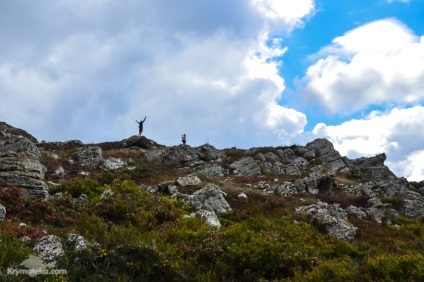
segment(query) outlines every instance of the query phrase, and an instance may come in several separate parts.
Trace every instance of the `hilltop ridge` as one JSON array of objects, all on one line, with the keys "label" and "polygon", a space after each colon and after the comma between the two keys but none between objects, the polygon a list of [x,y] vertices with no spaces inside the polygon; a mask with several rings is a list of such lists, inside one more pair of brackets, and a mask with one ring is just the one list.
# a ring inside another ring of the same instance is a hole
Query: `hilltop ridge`
[{"label": "hilltop ridge", "polygon": [[[294,222],[304,222],[320,233],[335,239],[350,242],[365,240],[369,224],[377,224],[381,229],[397,227],[401,218],[424,221],[424,191],[422,183],[410,183],[404,178],[397,178],[384,163],[387,155],[381,154],[367,158],[348,159],[335,150],[332,143],[325,139],[317,139],[303,146],[299,145],[243,149],[231,148],[219,150],[209,144],[193,147],[189,145],[165,146],[143,136],[132,136],[121,141],[92,144],[84,144],[78,140],[59,142],[39,142],[27,132],[4,123],[0,123],[0,198],[0,224],[8,218],[13,221],[26,219],[47,224],[51,230],[59,231],[58,226],[69,230],[76,228],[75,212],[88,208],[112,227],[126,220],[132,221],[130,214],[137,214],[143,209],[138,202],[132,212],[125,212],[117,220],[117,199],[125,198],[125,203],[131,206],[132,198],[137,202],[139,192],[152,201],[172,201],[172,205],[188,206],[186,217],[199,219],[212,228],[230,228],[234,224],[259,215],[246,211],[254,206],[262,206],[263,217],[272,218],[289,218]],[[34,249],[44,248],[42,253],[37,256],[45,263],[63,263],[63,258],[73,254],[70,249],[52,250],[50,244],[72,245],[77,243],[71,233],[73,240],[64,242],[56,233],[43,236],[32,234]],[[53,212],[46,207],[45,214],[40,214],[38,221],[16,209],[7,196],[13,190],[23,204],[42,201],[47,205],[66,200],[69,210],[56,220],[52,220]],[[83,249],[98,248],[90,245],[85,237],[93,239],[93,234],[78,234]],[[164,222],[177,220],[185,213],[181,210],[172,215],[168,214]],[[158,210],[159,215],[174,209],[169,206],[168,211]],[[129,190],[133,195],[129,198],[124,197]]]}]

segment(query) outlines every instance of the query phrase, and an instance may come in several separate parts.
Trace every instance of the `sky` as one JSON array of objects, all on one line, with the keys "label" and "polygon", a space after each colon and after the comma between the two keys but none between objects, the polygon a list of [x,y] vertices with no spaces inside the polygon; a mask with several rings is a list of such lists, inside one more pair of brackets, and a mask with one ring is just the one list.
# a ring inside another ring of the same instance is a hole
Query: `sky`
[{"label": "sky", "polygon": [[341,154],[352,159],[386,153],[386,165],[399,177],[405,177],[410,181],[424,181],[424,26],[421,19],[424,15],[424,0],[361,0],[351,1],[329,0],[136,0],[58,0],[54,1],[0,0],[0,120],[27,131],[41,141],[64,141],[78,139],[85,143],[119,141],[139,133],[136,120],[145,119],[143,136],[168,146],[181,144],[181,134],[187,134],[187,144],[197,146],[208,143],[220,149],[232,147],[245,148],[268,146],[304,145],[318,138],[327,138]]}]

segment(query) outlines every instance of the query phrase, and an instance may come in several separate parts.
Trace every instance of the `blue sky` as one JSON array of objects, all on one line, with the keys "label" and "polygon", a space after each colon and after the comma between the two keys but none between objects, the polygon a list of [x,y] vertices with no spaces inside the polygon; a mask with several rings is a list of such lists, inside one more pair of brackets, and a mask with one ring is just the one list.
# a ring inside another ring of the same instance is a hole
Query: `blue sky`
[{"label": "blue sky", "polygon": [[[346,32],[367,23],[383,19],[391,18],[395,18],[405,24],[418,35],[424,35],[424,26],[420,20],[424,13],[424,1],[396,1],[390,2],[386,0],[372,1],[367,0],[349,1],[319,0],[321,1],[315,1],[316,10],[314,15],[307,20],[303,28],[295,29],[284,41],[284,45],[288,47],[288,50],[281,59],[282,63],[280,70],[281,77],[285,77],[286,91],[290,96],[294,96],[292,99],[288,98],[288,105],[297,99],[294,81],[305,74],[306,70],[311,63],[311,55],[319,52],[322,47],[327,45],[335,38],[342,35]],[[308,123],[304,130],[312,130],[317,123],[324,122],[330,125],[334,125],[353,117],[360,118],[362,113],[356,113],[347,117],[330,115],[326,116],[322,116],[320,111],[316,112],[309,110]],[[381,110],[377,104],[371,108]]]},{"label": "blue sky", "polygon": [[424,0],[376,0],[372,1],[288,0],[127,0],[123,1],[101,0],[80,0],[36,1],[16,0],[0,2],[0,120],[28,131],[41,141],[62,141],[78,139],[86,143],[122,140],[138,133],[136,121],[147,116],[143,134],[159,143],[167,145],[179,144],[183,133],[187,134],[187,143],[196,146],[207,142],[219,148],[290,145],[295,144],[303,145],[317,138],[328,138],[340,153],[351,158],[374,155],[385,152],[387,156],[386,164],[398,175],[415,181],[424,180],[424,46],[422,18],[424,14]]}]

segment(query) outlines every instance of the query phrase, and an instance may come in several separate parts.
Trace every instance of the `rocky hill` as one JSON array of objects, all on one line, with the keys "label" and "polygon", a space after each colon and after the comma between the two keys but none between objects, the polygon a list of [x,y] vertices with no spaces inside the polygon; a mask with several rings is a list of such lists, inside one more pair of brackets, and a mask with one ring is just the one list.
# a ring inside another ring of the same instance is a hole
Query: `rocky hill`
[{"label": "rocky hill", "polygon": [[[109,280],[119,277],[124,280],[251,281],[260,280],[367,281],[412,281],[424,279],[424,187],[424,183],[409,183],[405,178],[397,178],[384,163],[386,155],[382,154],[369,158],[350,159],[339,154],[327,139],[317,139],[303,146],[253,148],[246,150],[234,148],[219,150],[209,144],[196,147],[185,145],[167,147],[145,137],[133,136],[122,141],[88,144],[75,140],[63,142],[40,142],[28,132],[0,122],[0,268],[63,268],[68,272],[59,278],[71,281],[89,279]],[[9,275],[0,271],[0,277]],[[33,279],[44,279],[39,275]]]}]

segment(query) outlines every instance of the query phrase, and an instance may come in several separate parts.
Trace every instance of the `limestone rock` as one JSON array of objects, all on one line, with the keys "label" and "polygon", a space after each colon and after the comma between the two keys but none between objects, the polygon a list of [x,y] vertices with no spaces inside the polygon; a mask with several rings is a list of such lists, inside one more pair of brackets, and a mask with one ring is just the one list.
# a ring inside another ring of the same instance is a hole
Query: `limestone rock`
[{"label": "limestone rock", "polygon": [[241,176],[258,176],[262,175],[260,167],[258,165],[254,159],[250,157],[245,157],[231,164],[230,164],[229,168],[235,170],[232,172],[236,175]]},{"label": "limestone rock", "polygon": [[70,155],[70,159],[76,163],[86,167],[88,168],[95,169],[99,168],[104,162],[104,160],[102,154],[102,150],[100,147],[96,146],[87,146],[89,147],[84,147],[80,148],[75,152]]},{"label": "limestone rock", "polygon": [[0,203],[0,222],[1,224],[4,220],[6,215],[6,208],[2,205]]},{"label": "limestone rock", "polygon": [[356,159],[351,161],[353,166],[358,167],[359,171],[357,175],[363,180],[371,180],[384,179],[382,180],[391,179],[395,179],[397,178],[394,173],[390,171],[388,167],[383,164],[386,159],[386,155],[383,153],[374,157],[366,158],[365,157]]},{"label": "limestone rock", "polygon": [[225,175],[225,170],[219,165],[204,165],[200,167],[198,171],[201,175],[202,174],[209,176],[213,176],[222,177]]},{"label": "limestone rock", "polygon": [[155,186],[149,186],[147,189],[147,191],[153,194],[163,194],[172,196],[176,193],[178,192],[177,188],[175,184],[175,181],[168,181],[159,184]]},{"label": "limestone rock", "polygon": [[196,162],[200,160],[198,154],[198,153],[193,147],[186,145],[181,145],[179,146],[171,147],[165,150],[165,151],[160,158],[161,162],[169,166],[182,167],[189,166],[191,163]]},{"label": "limestone rock", "polygon": [[138,147],[144,149],[153,149],[163,147],[163,146],[143,136],[134,135],[129,138],[121,141],[123,147],[127,147],[125,148],[132,147]]},{"label": "limestone rock", "polygon": [[58,177],[63,177],[67,174],[66,173],[63,167],[61,166],[62,167],[57,168],[53,174],[54,175]]},{"label": "limestone rock", "polygon": [[22,136],[24,137],[33,143],[38,143],[37,139],[35,137],[28,133],[24,130],[17,128],[14,127],[4,122],[0,122],[0,132],[2,132],[10,134],[16,136]]},{"label": "limestone rock", "polygon": [[57,261],[58,259],[64,255],[64,252],[62,244],[60,240],[57,236],[53,235],[48,235],[39,239],[33,249],[33,253],[34,252],[41,258],[44,263],[49,263]]},{"label": "limestone rock", "polygon": [[341,239],[346,241],[350,241],[354,239],[356,232],[357,228],[350,223],[345,220],[341,220],[333,216],[324,214],[325,215],[318,215],[314,216],[312,220],[312,224],[320,230],[336,238]]},{"label": "limestone rock", "polygon": [[195,175],[188,175],[190,176],[180,177],[176,180],[176,182],[178,185],[183,187],[188,186],[194,186],[199,185],[202,183],[200,179]]},{"label": "limestone rock", "polygon": [[244,200],[248,199],[248,196],[244,193],[243,192],[241,193],[236,197],[239,199]]},{"label": "limestone rock", "polygon": [[231,211],[231,208],[226,200],[225,201],[224,195],[227,195],[220,188],[220,187],[214,184],[209,184],[190,195],[186,196],[183,200],[183,202],[189,203],[193,205],[197,210],[204,209],[213,211],[218,214],[226,213]]},{"label": "limestone rock", "polygon": [[106,198],[112,197],[114,196],[114,192],[110,189],[106,189],[108,190],[103,191],[101,195],[100,196],[100,200],[102,200]]},{"label": "limestone rock", "polygon": [[69,235],[68,233],[68,239],[66,243],[68,248],[71,246],[73,246],[76,251],[84,249],[86,249],[88,246],[89,245],[86,239],[82,236],[74,233],[70,233]]},{"label": "limestone rock", "polygon": [[106,169],[111,170],[119,169],[126,166],[125,162],[120,159],[115,158],[111,157],[107,159],[106,159],[102,165],[102,167]]},{"label": "limestone rock", "polygon": [[352,215],[360,219],[365,218],[367,218],[367,213],[364,212],[363,209],[352,205],[345,209],[345,210],[348,214]]},{"label": "limestone rock", "polygon": [[405,199],[405,202],[402,208],[403,213],[408,217],[417,219],[424,220],[424,197],[420,196],[422,197],[420,197]]},{"label": "limestone rock", "polygon": [[[12,186],[25,189],[25,195],[34,198],[44,198],[48,195],[47,190],[47,186],[44,181],[44,177],[46,172],[46,167],[39,162],[38,158],[34,158],[29,156],[21,155],[19,153],[12,151],[4,151],[0,143],[0,186],[6,187],[7,186]],[[33,146],[37,152],[38,150],[32,143],[28,143],[27,146]]]},{"label": "limestone rock", "polygon": [[337,238],[348,241],[352,240],[356,234],[356,230],[357,228],[347,221],[347,214],[338,204],[334,204],[330,205],[326,203],[320,201],[316,204],[314,204],[307,206],[303,206],[296,208],[296,213],[303,213],[313,215],[312,219],[312,223],[317,229],[330,235]]},{"label": "limestone rock", "polygon": [[222,157],[220,152],[211,145],[206,144],[198,147],[192,147],[188,145],[181,145],[168,148],[164,151],[160,157],[160,161],[167,165],[172,166],[179,167],[196,166],[203,165],[207,162],[218,160]]},{"label": "limestone rock", "polygon": [[199,159],[207,162],[220,159],[222,156],[222,155],[219,150],[218,150],[214,147],[208,144],[205,144],[198,147],[196,147],[196,149],[198,153],[197,154],[199,157]]},{"label": "limestone rock", "polygon": [[208,210],[201,209],[190,215],[192,217],[196,217],[205,220],[209,225],[219,227],[221,226],[221,224],[215,212]]},{"label": "limestone rock", "polygon": [[76,203],[83,203],[88,201],[89,200],[87,195],[86,194],[82,194],[77,198],[73,199],[73,202]]}]

